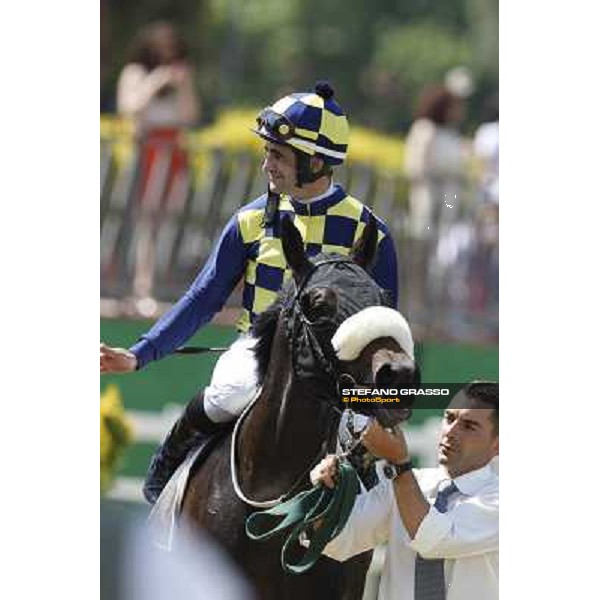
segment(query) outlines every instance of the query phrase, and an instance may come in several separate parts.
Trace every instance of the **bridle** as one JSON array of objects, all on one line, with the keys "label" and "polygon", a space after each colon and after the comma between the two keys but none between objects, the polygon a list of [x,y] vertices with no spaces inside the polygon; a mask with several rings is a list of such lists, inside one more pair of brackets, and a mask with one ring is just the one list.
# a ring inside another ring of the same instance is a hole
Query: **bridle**
[{"label": "bridle", "polygon": [[244,494],[239,483],[237,475],[236,453],[237,445],[237,439],[243,423],[260,396],[262,391],[262,387],[257,390],[253,399],[250,403],[243,411],[235,424],[232,436],[230,456],[230,468],[233,487],[236,494],[240,500],[256,508],[270,508],[292,497],[293,492],[297,489],[304,480],[305,477],[320,460],[325,456],[330,435],[329,431],[324,440],[315,459],[309,463],[309,466],[300,475],[286,492],[277,498],[271,500],[259,501],[251,499]]},{"label": "bridle", "polygon": [[296,288],[294,295],[284,314],[286,321],[286,328],[287,336],[292,348],[292,368],[296,371],[298,363],[297,358],[297,346],[294,341],[300,330],[305,333],[320,369],[337,384],[339,380],[339,362],[337,358],[324,350],[315,331],[315,323],[309,320],[302,309],[301,300],[310,281],[319,268],[332,264],[355,264],[352,260],[341,258],[330,258],[314,264],[310,270],[304,277],[299,284],[294,284]]},{"label": "bridle", "polygon": [[[340,362],[331,352],[326,352],[323,347],[315,330],[315,323],[309,320],[303,312],[301,301],[309,283],[318,269],[324,266],[334,264],[346,264],[358,266],[353,260],[342,257],[331,257],[312,264],[312,267],[298,284],[294,283],[295,289],[292,299],[284,305],[283,314],[286,324],[286,335],[291,346],[291,355],[292,368],[297,376],[297,347],[294,341],[300,330],[305,334],[320,370],[333,381],[336,391],[339,392],[342,379],[351,375],[345,373],[341,373],[339,368]],[[257,501],[247,497],[242,491],[237,476],[236,457],[237,439],[243,423],[261,394],[262,388],[257,391],[254,398],[242,413],[236,422],[232,436],[230,460],[233,487],[239,499],[252,506],[259,508],[270,508],[290,498],[292,494],[302,483],[305,477],[326,453],[333,429],[334,420],[330,419],[330,425],[317,455],[295,481],[287,492],[275,499],[262,501]],[[317,400],[327,404],[326,408],[341,416],[343,412],[338,406],[325,399],[326,395],[318,396]]]},{"label": "bridle", "polygon": [[[292,350],[292,367],[298,376],[299,363],[297,354],[298,350],[295,342],[299,335],[304,335],[308,342],[316,363],[320,372],[324,374],[333,382],[335,391],[339,392],[341,388],[341,380],[352,376],[340,371],[340,362],[331,349],[326,351],[320,341],[316,328],[316,323],[308,319],[303,310],[301,300],[306,292],[309,283],[320,268],[330,265],[350,265],[354,268],[361,268],[351,259],[339,256],[326,258],[312,264],[311,268],[299,283],[294,282],[295,290],[293,296],[284,309],[284,317],[286,321],[286,334]],[[383,303],[383,292],[379,300]]]}]

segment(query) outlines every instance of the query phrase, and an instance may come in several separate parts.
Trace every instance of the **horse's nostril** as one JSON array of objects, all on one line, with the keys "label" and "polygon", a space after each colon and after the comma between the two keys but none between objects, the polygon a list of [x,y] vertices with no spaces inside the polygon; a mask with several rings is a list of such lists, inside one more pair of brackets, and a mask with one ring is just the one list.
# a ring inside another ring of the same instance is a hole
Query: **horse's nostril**
[{"label": "horse's nostril", "polygon": [[381,366],[378,370],[375,376],[375,381],[378,386],[392,386],[407,383],[413,383],[414,379],[414,372],[411,368],[401,365],[396,365],[389,363]]},{"label": "horse's nostril", "polygon": [[392,365],[386,364],[379,368],[377,372],[375,377],[375,381],[378,386],[385,386],[390,385],[394,382],[396,378],[394,369]]}]

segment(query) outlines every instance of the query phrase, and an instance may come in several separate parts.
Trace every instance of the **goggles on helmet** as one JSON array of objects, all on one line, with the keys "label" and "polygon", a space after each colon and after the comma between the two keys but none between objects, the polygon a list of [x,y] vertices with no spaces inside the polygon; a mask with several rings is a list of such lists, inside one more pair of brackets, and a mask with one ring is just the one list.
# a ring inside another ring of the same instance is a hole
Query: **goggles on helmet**
[{"label": "goggles on helmet", "polygon": [[294,124],[285,116],[278,113],[269,108],[262,111],[258,116],[256,120],[259,128],[264,127],[267,131],[269,133],[285,141],[294,136],[295,132]]}]

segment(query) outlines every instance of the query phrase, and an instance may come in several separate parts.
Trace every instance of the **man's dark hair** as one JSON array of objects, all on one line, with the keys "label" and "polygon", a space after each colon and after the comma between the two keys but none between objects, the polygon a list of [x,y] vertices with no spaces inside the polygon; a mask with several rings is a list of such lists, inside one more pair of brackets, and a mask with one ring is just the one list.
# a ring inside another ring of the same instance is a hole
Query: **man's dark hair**
[{"label": "man's dark hair", "polygon": [[[187,44],[178,31],[168,22],[164,21],[150,22],[138,30],[131,44],[127,54],[127,62],[139,64],[151,71],[161,65],[170,64],[174,61],[187,60],[189,53]],[[175,55],[172,62],[166,63],[164,58],[159,51],[160,47],[158,41],[167,29],[171,31],[174,37],[175,51]]]},{"label": "man's dark hair", "polygon": [[473,381],[465,386],[462,391],[471,400],[475,402],[477,407],[492,409],[491,419],[493,426],[495,435],[499,435],[499,385],[497,382],[485,381]]},{"label": "man's dark hair", "polygon": [[417,109],[415,114],[416,118],[426,118],[438,125],[443,125],[447,124],[449,120],[450,110],[454,104],[461,102],[461,99],[453,94],[442,85],[433,85],[427,87],[422,91],[417,104]]},{"label": "man's dark hair", "polygon": [[448,408],[462,409],[467,408],[487,408],[492,409],[490,417],[494,435],[499,435],[499,386],[497,382],[477,380],[469,383],[462,388],[451,400]]}]

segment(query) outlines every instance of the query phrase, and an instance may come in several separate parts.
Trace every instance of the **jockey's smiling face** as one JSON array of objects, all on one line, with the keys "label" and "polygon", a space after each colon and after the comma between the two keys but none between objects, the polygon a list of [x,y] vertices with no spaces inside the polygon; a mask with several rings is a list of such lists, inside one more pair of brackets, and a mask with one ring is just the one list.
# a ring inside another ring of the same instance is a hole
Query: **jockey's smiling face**
[{"label": "jockey's smiling face", "polygon": [[[264,148],[264,157],[262,170],[267,174],[271,191],[280,194],[286,194],[298,199],[304,199],[314,197],[325,192],[329,186],[330,176],[322,176],[310,183],[306,183],[301,187],[297,187],[297,157],[293,149],[289,146],[266,141]],[[309,167],[316,173],[323,169],[323,161],[320,157],[312,156]]]},{"label": "jockey's smiling face", "polygon": [[296,187],[296,157],[294,151],[288,146],[270,142],[266,142],[264,149],[264,159],[262,167],[263,171],[267,174],[271,191],[281,194],[292,194]]}]

